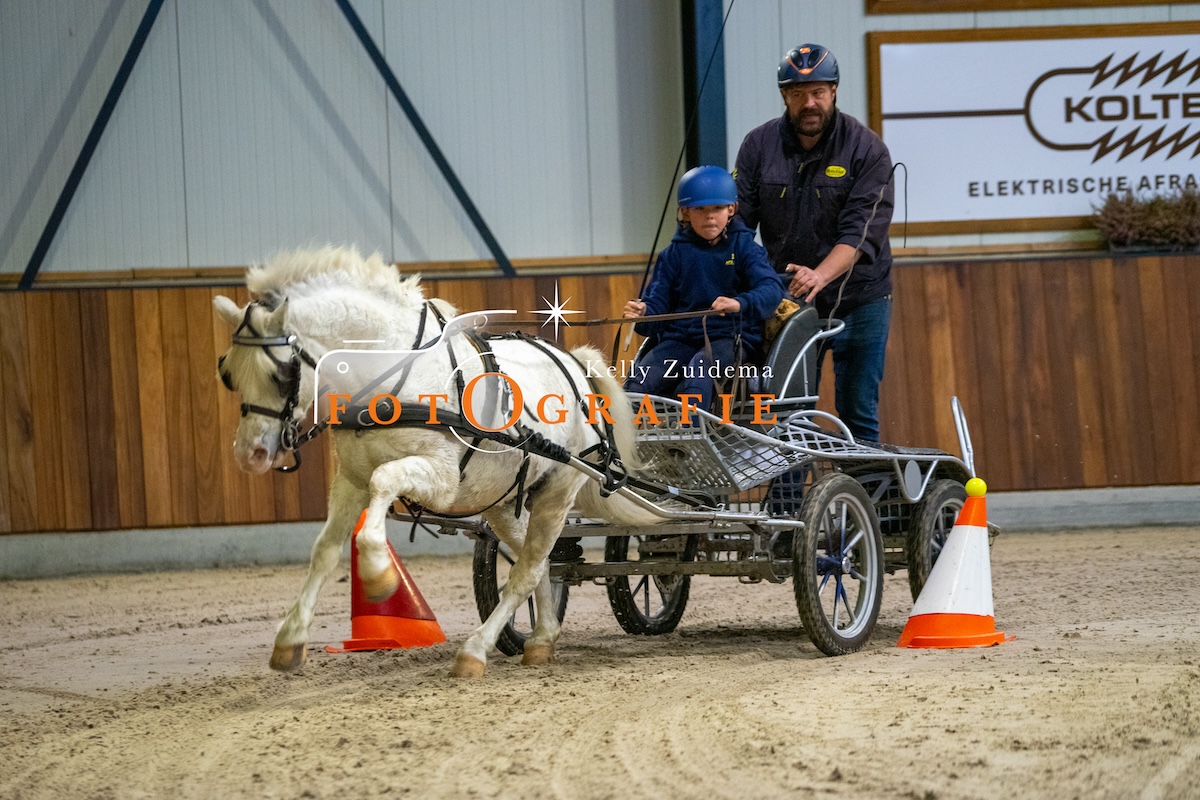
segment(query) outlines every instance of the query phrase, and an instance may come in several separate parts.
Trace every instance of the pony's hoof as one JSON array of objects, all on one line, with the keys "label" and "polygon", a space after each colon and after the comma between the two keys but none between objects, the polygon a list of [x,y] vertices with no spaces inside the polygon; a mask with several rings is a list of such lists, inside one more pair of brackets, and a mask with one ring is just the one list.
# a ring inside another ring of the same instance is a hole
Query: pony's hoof
[{"label": "pony's hoof", "polygon": [[481,678],[485,673],[486,666],[485,662],[461,652],[457,654],[454,665],[451,671],[451,676],[459,678]]},{"label": "pony's hoof", "polygon": [[523,658],[521,662],[523,666],[540,666],[552,663],[554,659],[554,650],[552,645],[529,644],[527,643],[524,648]]},{"label": "pony's hoof", "polygon": [[399,572],[392,564],[383,573],[372,580],[362,579],[362,587],[365,598],[370,603],[381,603],[392,597],[398,589],[400,581]]},{"label": "pony's hoof", "polygon": [[286,672],[292,672],[298,669],[305,663],[307,656],[306,645],[303,643],[291,646],[279,645],[275,646],[270,661],[270,668],[275,671]]}]

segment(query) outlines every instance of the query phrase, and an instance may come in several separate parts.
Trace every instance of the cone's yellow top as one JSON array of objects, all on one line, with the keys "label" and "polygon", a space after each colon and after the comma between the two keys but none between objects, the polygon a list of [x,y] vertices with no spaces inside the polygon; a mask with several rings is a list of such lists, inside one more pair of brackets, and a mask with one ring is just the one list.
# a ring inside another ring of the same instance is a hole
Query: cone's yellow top
[{"label": "cone's yellow top", "polygon": [[986,483],[978,477],[969,479],[965,485],[966,492],[969,497],[982,497],[986,494],[987,488]]}]

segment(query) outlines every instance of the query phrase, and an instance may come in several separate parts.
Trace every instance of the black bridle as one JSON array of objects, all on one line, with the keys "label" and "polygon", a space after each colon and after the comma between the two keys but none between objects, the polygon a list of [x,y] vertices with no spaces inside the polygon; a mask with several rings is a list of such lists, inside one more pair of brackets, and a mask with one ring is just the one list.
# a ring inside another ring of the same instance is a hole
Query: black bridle
[{"label": "black bridle", "polygon": [[[302,363],[316,370],[317,362],[300,344],[297,334],[284,334],[277,336],[263,336],[255,329],[250,320],[255,307],[274,310],[260,301],[253,301],[247,307],[242,321],[230,339],[234,345],[261,347],[277,367],[271,376],[284,402],[283,408],[277,411],[268,407],[242,402],[240,408],[242,418],[254,413],[281,421],[279,437],[281,447],[293,454],[294,464],[274,468],[281,472],[293,472],[301,466],[299,447],[322,431],[324,424],[314,426],[302,435],[294,412],[299,405]],[[231,391],[235,390],[229,375],[223,368],[225,354],[218,358],[217,368],[224,386]],[[278,358],[271,350],[275,347],[289,347],[290,353],[286,360]]]},{"label": "black bridle", "polygon": [[[281,422],[279,439],[281,448],[292,453],[294,461],[291,465],[276,467],[277,471],[289,473],[301,467],[299,448],[328,428],[329,420],[324,419],[301,434],[300,424],[295,417],[295,410],[301,404],[299,398],[302,364],[306,364],[315,371],[318,363],[299,343],[299,338],[295,333],[265,337],[255,329],[250,320],[254,308],[260,307],[270,312],[278,308],[257,299],[248,304],[241,323],[230,339],[233,345],[261,347],[277,367],[271,377],[285,403],[280,411],[242,401],[240,408],[242,418],[253,412]],[[445,328],[446,320],[439,310],[427,300],[423,303],[413,348],[421,348],[428,314],[431,309],[441,329]],[[223,368],[225,355],[218,357],[217,368],[223,384],[231,392],[236,390],[228,373]],[[274,347],[290,347],[290,353],[286,360],[280,359],[270,349]]]}]

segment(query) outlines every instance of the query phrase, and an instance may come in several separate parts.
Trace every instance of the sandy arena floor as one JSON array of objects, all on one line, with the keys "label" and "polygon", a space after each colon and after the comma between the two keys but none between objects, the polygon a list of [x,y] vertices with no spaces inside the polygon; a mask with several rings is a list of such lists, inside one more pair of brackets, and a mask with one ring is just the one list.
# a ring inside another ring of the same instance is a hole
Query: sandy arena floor
[{"label": "sandy arena floor", "polygon": [[[457,646],[476,622],[468,558],[412,558],[405,561],[451,641],[424,650],[332,655],[314,646],[303,671],[286,677],[266,669],[275,624],[301,586],[301,568],[268,568],[0,583],[0,798],[277,797],[745,798],[749,797],[944,798],[1177,798],[1200,797],[1200,529],[1154,529],[1000,536],[991,553],[997,625],[1018,638],[997,648],[938,651],[894,648],[911,606],[905,573],[889,576],[877,632],[864,652],[836,659],[822,656],[801,631],[790,584],[746,586],[729,579],[697,578],[679,631],[659,638],[629,637],[616,627],[602,586],[573,589],[556,665],[522,669],[517,660],[495,656],[484,679],[466,683],[446,676]],[[348,581],[327,586],[313,631],[314,643],[334,643],[349,634]]]}]

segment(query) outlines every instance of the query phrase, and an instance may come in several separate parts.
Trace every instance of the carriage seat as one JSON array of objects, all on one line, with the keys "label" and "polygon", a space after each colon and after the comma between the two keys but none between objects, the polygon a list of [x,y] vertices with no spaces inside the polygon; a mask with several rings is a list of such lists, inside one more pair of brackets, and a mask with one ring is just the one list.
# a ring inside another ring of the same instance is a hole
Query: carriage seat
[{"label": "carriage seat", "polygon": [[[774,395],[776,399],[774,406],[776,411],[785,413],[803,408],[814,408],[818,398],[817,370],[821,353],[820,339],[815,338],[824,328],[815,307],[806,304],[789,317],[772,343],[764,360],[754,391]],[[769,369],[770,377],[765,377]]]}]

